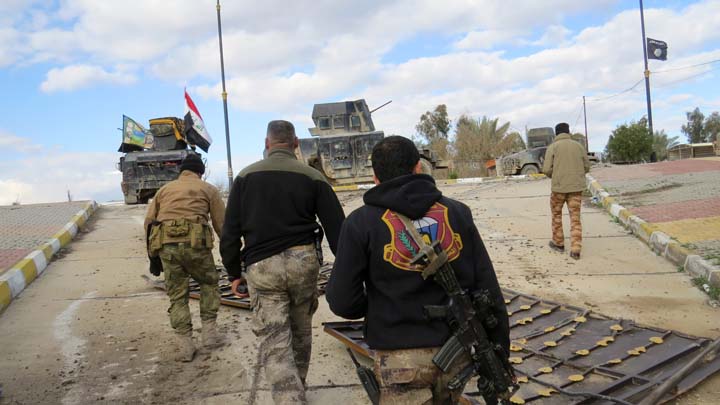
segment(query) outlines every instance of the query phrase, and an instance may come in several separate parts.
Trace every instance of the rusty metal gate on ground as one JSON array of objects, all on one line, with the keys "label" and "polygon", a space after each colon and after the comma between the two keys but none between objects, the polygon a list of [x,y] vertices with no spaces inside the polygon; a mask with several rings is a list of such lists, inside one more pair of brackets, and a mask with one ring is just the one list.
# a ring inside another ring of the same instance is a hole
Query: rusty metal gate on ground
[{"label": "rusty metal gate on ground", "polygon": [[[701,352],[712,341],[690,336],[678,332],[637,325],[629,320],[612,319],[581,308],[556,303],[513,291],[503,289],[510,319],[512,345],[510,360],[516,371],[521,388],[513,395],[512,403],[553,404],[580,404],[584,403],[603,404],[636,404],[654,388],[671,376]],[[355,351],[371,358],[375,355],[364,341],[362,321],[324,323],[325,331]],[[712,360],[703,364],[679,383],[676,389],[666,396],[664,402],[684,393],[720,369],[720,355]],[[475,387],[472,381],[467,387]]]},{"label": "rusty metal gate on ground", "polygon": [[[578,307],[560,304],[510,290],[503,289],[511,325],[511,358],[521,386],[512,399],[512,403],[553,404],[636,404],[658,385],[668,379],[705,349],[711,340],[690,336],[679,332],[638,325],[631,320],[613,319]],[[374,352],[365,344],[362,321],[325,322],[323,330],[358,353],[373,359]],[[662,399],[664,403],[686,392],[720,369],[720,355],[703,363],[678,383],[677,387]],[[222,304],[250,310],[250,298],[236,298],[231,292],[227,275],[223,269],[220,284]],[[321,266],[318,289],[322,294],[330,275],[332,264]],[[191,298],[199,298],[199,286],[191,280]],[[164,289],[164,282],[146,279],[154,288]],[[476,386],[472,380],[467,387]]]}]

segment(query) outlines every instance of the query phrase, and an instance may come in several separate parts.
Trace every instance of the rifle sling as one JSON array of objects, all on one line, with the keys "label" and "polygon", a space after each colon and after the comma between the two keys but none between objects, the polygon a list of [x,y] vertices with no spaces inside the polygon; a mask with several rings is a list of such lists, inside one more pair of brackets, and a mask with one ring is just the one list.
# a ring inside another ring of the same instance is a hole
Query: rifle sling
[{"label": "rifle sling", "polygon": [[423,279],[426,279],[435,274],[442,266],[446,264],[448,260],[447,254],[443,249],[439,254],[434,250],[432,246],[428,245],[422,237],[410,219],[402,214],[395,212],[396,216],[400,219],[410,236],[418,247],[419,249],[418,256],[425,255],[429,262],[423,269],[422,274]]}]

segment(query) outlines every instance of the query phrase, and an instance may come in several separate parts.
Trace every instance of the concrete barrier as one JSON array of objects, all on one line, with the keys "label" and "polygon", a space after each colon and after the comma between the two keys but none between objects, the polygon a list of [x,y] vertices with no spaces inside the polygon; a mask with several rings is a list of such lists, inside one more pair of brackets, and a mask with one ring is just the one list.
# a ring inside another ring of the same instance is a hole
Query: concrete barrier
[{"label": "concrete barrier", "polygon": [[46,242],[27,255],[0,276],[0,313],[9,306],[11,302],[15,298],[46,269],[53,256],[63,247],[67,246],[77,234],[80,227],[84,225],[97,208],[97,203],[93,200],[75,214],[70,221]]}]

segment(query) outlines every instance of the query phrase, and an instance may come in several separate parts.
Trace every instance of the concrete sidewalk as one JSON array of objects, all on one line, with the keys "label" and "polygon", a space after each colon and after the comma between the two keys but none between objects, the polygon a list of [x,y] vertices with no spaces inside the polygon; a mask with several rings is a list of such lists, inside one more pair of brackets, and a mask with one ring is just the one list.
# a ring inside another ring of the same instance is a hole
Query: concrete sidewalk
[{"label": "concrete sidewalk", "polygon": [[615,166],[596,168],[591,174],[590,190],[611,213],[630,228],[654,250],[678,266],[688,271],[699,285],[708,284],[706,290],[715,300],[720,292],[720,217],[720,158],[705,158],[627,166]]}]

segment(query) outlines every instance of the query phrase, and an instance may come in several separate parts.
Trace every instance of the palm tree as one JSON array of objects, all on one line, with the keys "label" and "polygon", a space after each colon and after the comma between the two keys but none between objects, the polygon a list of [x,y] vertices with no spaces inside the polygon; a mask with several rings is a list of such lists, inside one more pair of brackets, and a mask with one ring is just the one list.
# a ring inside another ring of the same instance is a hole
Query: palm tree
[{"label": "palm tree", "polygon": [[656,131],[653,137],[653,151],[655,152],[658,161],[667,160],[668,150],[669,149],[679,144],[678,140],[679,138],[678,136],[670,137],[662,130],[660,131]]},{"label": "palm tree", "polygon": [[485,163],[490,160],[503,155],[525,149],[525,144],[520,134],[516,132],[509,132],[510,123],[499,124],[499,118],[491,119],[484,116],[480,119],[476,119],[466,116],[462,116],[457,120],[456,132],[453,147],[455,158],[456,167],[461,169],[463,175],[487,175]]}]

